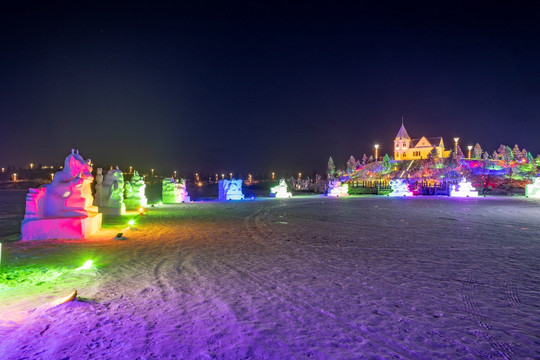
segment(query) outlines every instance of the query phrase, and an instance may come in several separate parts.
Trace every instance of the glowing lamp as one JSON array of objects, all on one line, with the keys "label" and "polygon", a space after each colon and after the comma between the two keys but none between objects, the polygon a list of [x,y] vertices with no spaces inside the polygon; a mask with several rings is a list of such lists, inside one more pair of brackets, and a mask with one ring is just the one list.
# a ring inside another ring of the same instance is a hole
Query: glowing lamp
[{"label": "glowing lamp", "polygon": [[129,220],[128,224],[130,225],[128,226],[133,226],[135,224],[135,220],[131,219],[132,220]]},{"label": "glowing lamp", "polygon": [[233,175],[232,171],[229,175],[230,175],[230,179],[232,179]]},{"label": "glowing lamp", "polygon": [[6,172],[5,171],[5,168],[1,168],[2,173]]},{"label": "glowing lamp", "polygon": [[153,177],[154,174],[154,169],[151,169],[151,173]]},{"label": "glowing lamp", "polygon": [[49,174],[51,175],[51,180],[55,179],[54,178],[54,173]]},{"label": "glowing lamp", "polygon": [[142,208],[138,208],[140,209],[138,210],[140,213],[144,212],[144,208],[140,207]]},{"label": "glowing lamp", "polygon": [[32,163],[30,163],[30,169],[32,170],[34,168],[34,164]]},{"label": "glowing lamp", "polygon": [[17,174],[15,173],[12,175],[13,181],[17,181]]},{"label": "glowing lamp", "polygon": [[468,157],[470,160],[471,156],[471,151],[473,147],[474,146],[469,145],[468,148]]},{"label": "glowing lamp", "polygon": [[87,260],[82,266],[74,270],[87,270],[92,268],[93,266],[93,260]]},{"label": "glowing lamp", "polygon": [[375,161],[378,161],[378,151],[379,145],[377,144],[374,145],[375,149]]},{"label": "glowing lamp", "polygon": [[132,173],[133,171],[133,169],[131,165],[129,168],[129,172]]},{"label": "glowing lamp", "polygon": [[275,180],[275,172],[272,172],[272,180]]}]

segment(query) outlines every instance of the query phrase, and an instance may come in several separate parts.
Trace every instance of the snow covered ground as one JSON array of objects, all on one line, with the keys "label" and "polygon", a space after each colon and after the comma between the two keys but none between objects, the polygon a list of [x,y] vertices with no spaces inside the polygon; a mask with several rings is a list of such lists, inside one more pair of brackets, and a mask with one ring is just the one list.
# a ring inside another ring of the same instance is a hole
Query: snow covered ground
[{"label": "snow covered ground", "polygon": [[[540,202],[523,198],[494,198],[454,199],[439,197],[391,198],[382,196],[338,198],[306,196],[289,199],[267,199],[237,202],[200,202],[149,208],[148,215],[136,218],[136,230],[123,231],[126,241],[113,239],[132,216],[105,221],[105,229],[88,241],[4,242],[0,286],[0,359],[245,359],[307,358],[326,359],[470,359],[475,358],[540,359]],[[80,300],[52,307],[51,302],[75,289],[79,290]],[[74,270],[89,258],[95,262],[96,269]]]}]

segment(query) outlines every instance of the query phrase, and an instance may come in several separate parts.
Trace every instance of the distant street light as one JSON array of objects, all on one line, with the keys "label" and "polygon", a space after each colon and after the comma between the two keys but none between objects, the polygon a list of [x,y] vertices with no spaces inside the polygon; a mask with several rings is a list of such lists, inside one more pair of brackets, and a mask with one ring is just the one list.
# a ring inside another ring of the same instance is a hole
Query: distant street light
[{"label": "distant street light", "polygon": [[299,172],[298,174],[298,178],[301,179],[302,173]]},{"label": "distant street light", "polygon": [[151,169],[151,173],[153,177],[154,174],[154,169]]},{"label": "distant street light", "polygon": [[378,161],[378,151],[379,145],[377,144],[374,145],[375,149],[375,161]]},{"label": "distant street light", "polygon": [[275,180],[275,172],[272,172],[272,180]]},{"label": "distant street light", "polygon": [[34,164],[32,163],[30,163],[30,169],[32,170],[34,168]]},{"label": "distant street light", "polygon": [[17,181],[17,174],[15,173],[14,172],[12,176],[13,180],[13,181]]},{"label": "distant street light", "polygon": [[233,175],[232,171],[229,175],[230,175],[230,179],[232,180]]},{"label": "distant street light", "polygon": [[174,177],[178,176],[177,175],[177,171],[175,169],[174,171]]},{"label": "distant street light", "polygon": [[470,145],[468,147],[468,158],[471,159],[471,152],[473,147],[474,146]]},{"label": "distant street light", "polygon": [[133,169],[131,165],[129,168],[129,173],[132,173],[133,171]]},{"label": "distant street light", "polygon": [[458,154],[457,155],[458,150],[458,145],[459,137],[455,137],[454,139],[455,143],[454,154],[454,158],[456,158],[457,160]]}]

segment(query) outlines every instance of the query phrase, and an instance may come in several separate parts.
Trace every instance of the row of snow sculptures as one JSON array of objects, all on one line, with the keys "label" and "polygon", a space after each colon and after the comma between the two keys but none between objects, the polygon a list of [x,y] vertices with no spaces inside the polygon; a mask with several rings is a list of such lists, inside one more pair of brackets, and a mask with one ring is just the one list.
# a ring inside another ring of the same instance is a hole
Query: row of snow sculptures
[{"label": "row of snow sculptures", "polygon": [[165,204],[170,204],[186,202],[190,202],[190,197],[187,191],[186,187],[186,183],[184,179],[182,179],[178,183],[174,178],[165,178],[162,183],[162,202]]},{"label": "row of snow sculptures", "polygon": [[96,182],[96,194],[94,204],[98,206],[100,212],[107,215],[118,216],[124,215],[126,211],[126,206],[124,202],[124,179],[122,171],[117,167],[108,171],[103,178],[101,167],[97,169]]},{"label": "row of snow sculptures", "polygon": [[540,177],[536,177],[533,183],[531,184],[526,184],[525,195],[528,197],[536,198],[540,198]]},{"label": "row of snow sculptures", "polygon": [[219,192],[218,197],[219,200],[240,200],[244,199],[244,195],[242,191],[242,179],[237,179],[239,180],[233,179],[230,180],[224,179],[218,181],[218,188]]},{"label": "row of snow sculptures", "polygon": [[465,178],[462,178],[460,182],[456,188],[456,185],[452,185],[452,187],[450,191],[450,196],[453,197],[478,197],[478,193],[474,187],[472,187],[471,183],[467,182]]},{"label": "row of snow sculptures", "polygon": [[285,181],[285,179],[280,179],[280,180],[279,184],[271,188],[270,192],[270,196],[272,196],[278,198],[288,198],[292,197],[292,193],[287,191],[287,185]]},{"label": "row of snow sculptures", "polygon": [[36,189],[30,188],[26,200],[26,209],[21,228],[22,240],[69,239],[84,239],[101,229],[102,214],[98,212],[98,208],[92,205],[93,200],[91,189],[91,184],[94,179],[92,175],[91,159],[85,160],[73,149],[71,154],[66,157],[63,169],[55,173],[51,183]]},{"label": "row of snow sculptures", "polygon": [[387,195],[389,196],[413,196],[413,194],[409,189],[408,183],[405,182],[404,179],[392,179],[394,180],[390,180],[389,184],[392,189],[392,192]]},{"label": "row of snow sculptures", "polygon": [[348,192],[348,184],[343,184],[338,180],[330,180],[328,185],[328,189],[327,196],[334,197],[344,197],[349,195]]},{"label": "row of snow sculptures", "polygon": [[145,191],[146,185],[143,178],[139,175],[136,169],[130,181],[126,183],[126,193],[125,204],[127,209],[136,209],[147,206],[147,199],[145,195]]}]

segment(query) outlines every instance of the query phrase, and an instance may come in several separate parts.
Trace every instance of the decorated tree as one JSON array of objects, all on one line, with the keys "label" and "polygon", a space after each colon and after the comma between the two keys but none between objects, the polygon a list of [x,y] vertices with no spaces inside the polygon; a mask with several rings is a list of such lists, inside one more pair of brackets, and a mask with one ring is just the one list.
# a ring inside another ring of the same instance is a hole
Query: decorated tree
[{"label": "decorated tree", "polygon": [[489,155],[487,151],[483,153],[482,157],[484,161],[490,160],[489,159]]},{"label": "decorated tree", "polygon": [[520,160],[521,159],[525,159],[523,160],[528,161],[527,158],[528,160],[528,153],[526,149],[524,147],[521,152]]},{"label": "decorated tree", "polygon": [[429,155],[429,159],[432,161],[437,161],[439,158],[439,153],[436,147],[434,146]]},{"label": "decorated tree", "polygon": [[347,162],[347,167],[346,171],[348,175],[353,174],[358,166],[357,167],[357,162],[352,154]]},{"label": "decorated tree", "polygon": [[514,148],[512,150],[513,159],[517,160],[517,161],[521,160],[521,152],[517,144],[515,144]]},{"label": "decorated tree", "polygon": [[457,158],[456,158],[458,161],[462,159],[464,156],[460,146],[458,146],[457,149],[458,150],[457,153]]},{"label": "decorated tree", "polygon": [[366,155],[367,154],[363,154],[362,161],[362,165],[366,165],[368,159]]},{"label": "decorated tree", "polygon": [[370,163],[374,161],[373,157],[371,154],[369,158],[368,159],[369,164]]},{"label": "decorated tree", "polygon": [[382,166],[384,169],[385,170],[389,170],[391,166],[390,162],[390,158],[388,154],[385,154],[385,155],[382,162]]},{"label": "decorated tree", "polygon": [[335,165],[333,160],[332,157],[329,157],[327,168],[327,176],[329,179],[333,179],[335,174]]},{"label": "decorated tree", "polygon": [[530,164],[534,164],[534,159],[531,153],[529,152],[527,152],[526,159],[527,159],[527,163]]},{"label": "decorated tree", "polygon": [[495,149],[494,152],[492,154],[492,159],[494,160],[498,160],[499,158],[499,154]]},{"label": "decorated tree", "polygon": [[476,143],[476,144],[473,149],[472,153],[472,157],[475,159],[480,159],[482,155],[483,150],[479,144],[480,143]]}]

